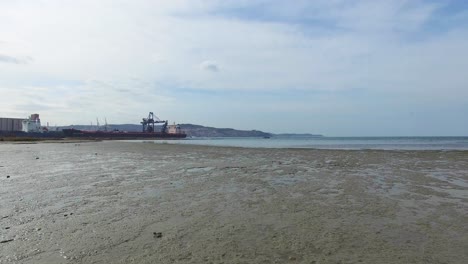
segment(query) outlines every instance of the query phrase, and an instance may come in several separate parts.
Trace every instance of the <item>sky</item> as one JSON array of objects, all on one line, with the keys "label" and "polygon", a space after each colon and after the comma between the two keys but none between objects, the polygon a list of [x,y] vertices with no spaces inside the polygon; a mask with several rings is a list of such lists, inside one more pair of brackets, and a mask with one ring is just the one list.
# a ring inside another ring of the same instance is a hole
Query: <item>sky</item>
[{"label": "sky", "polygon": [[57,125],[88,124],[107,119],[109,124],[130,123],[137,124],[151,111],[160,118],[171,122],[281,133],[316,133],[328,136],[468,136],[468,1],[460,0],[432,1],[414,0],[318,0],[314,1],[216,0],[78,0],[0,0],[0,117],[26,117],[33,113],[39,113],[43,124]]}]

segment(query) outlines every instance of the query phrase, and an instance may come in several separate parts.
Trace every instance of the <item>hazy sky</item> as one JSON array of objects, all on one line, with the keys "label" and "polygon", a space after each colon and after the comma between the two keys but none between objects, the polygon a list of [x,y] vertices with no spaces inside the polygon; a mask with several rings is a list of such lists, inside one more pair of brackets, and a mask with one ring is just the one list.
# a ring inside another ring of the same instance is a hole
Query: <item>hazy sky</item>
[{"label": "hazy sky", "polygon": [[371,0],[367,1],[337,0],[297,1],[225,0],[212,1],[96,0],[0,0],[0,117],[25,117],[32,113],[39,113],[43,122],[62,125],[95,123],[97,116],[101,121],[106,117],[109,123],[137,123],[151,110],[161,118],[177,122],[243,129],[256,129],[271,132],[306,132],[337,136],[468,135],[468,1]]}]

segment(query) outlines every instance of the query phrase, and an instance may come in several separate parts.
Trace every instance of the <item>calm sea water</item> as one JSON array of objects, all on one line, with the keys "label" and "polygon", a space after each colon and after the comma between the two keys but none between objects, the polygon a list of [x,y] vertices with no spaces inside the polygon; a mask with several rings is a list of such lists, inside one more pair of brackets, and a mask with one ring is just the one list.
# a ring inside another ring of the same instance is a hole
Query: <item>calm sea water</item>
[{"label": "calm sea water", "polygon": [[[189,144],[198,145],[221,146],[249,147],[256,148],[303,148],[326,149],[347,149],[351,150],[360,149],[404,150],[468,150],[468,137],[328,137],[306,138],[280,138],[273,137],[268,139],[264,138],[190,138],[182,140],[156,140],[151,142],[162,144]],[[138,142],[148,142],[148,140],[139,140]]]}]

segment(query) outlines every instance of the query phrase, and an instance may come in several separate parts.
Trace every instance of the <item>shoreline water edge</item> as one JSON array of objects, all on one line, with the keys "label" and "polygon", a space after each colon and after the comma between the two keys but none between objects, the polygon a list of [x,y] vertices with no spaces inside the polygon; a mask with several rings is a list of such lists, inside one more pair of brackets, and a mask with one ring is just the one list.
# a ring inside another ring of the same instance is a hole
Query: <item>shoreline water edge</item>
[{"label": "shoreline water edge", "polygon": [[231,137],[221,138],[191,138],[183,140],[129,140],[124,142],[158,143],[169,144],[176,144],[199,145],[229,147],[260,148],[297,148],[312,149],[361,150],[365,149],[386,150],[468,150],[468,137],[287,137],[275,137],[266,139],[262,138],[235,138]]},{"label": "shoreline water edge", "polygon": [[132,142],[102,141],[90,142],[19,144],[0,144],[0,195],[2,202],[0,209],[0,263],[256,263],[464,263],[468,257],[468,226],[468,151],[460,150],[320,150],[314,149],[242,148],[168,144],[144,144]]}]

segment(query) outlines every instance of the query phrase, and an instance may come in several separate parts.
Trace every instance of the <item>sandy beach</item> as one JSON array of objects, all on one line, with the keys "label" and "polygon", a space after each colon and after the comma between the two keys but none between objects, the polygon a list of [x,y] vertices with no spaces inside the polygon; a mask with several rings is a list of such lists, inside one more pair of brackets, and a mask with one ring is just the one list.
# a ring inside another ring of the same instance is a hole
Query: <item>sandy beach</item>
[{"label": "sandy beach", "polygon": [[120,142],[81,142],[75,143],[0,144],[0,263],[461,263],[468,262],[468,151],[413,151],[274,149],[259,149]]}]

